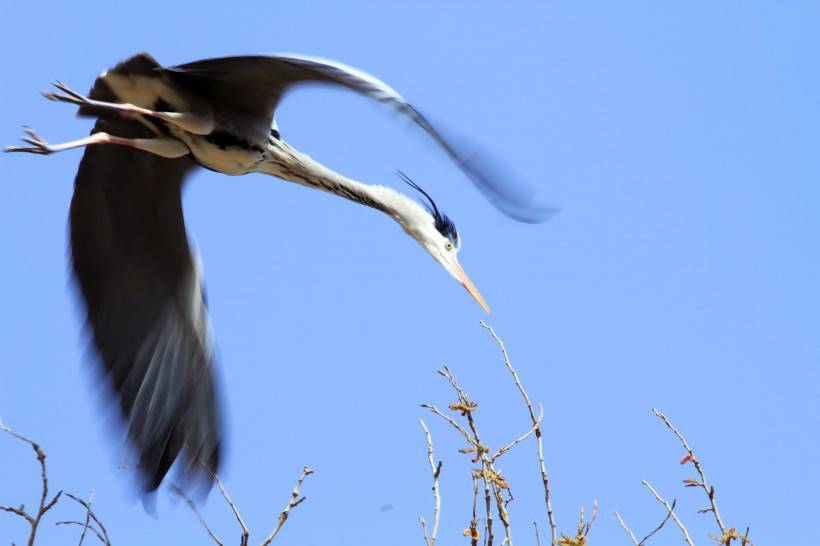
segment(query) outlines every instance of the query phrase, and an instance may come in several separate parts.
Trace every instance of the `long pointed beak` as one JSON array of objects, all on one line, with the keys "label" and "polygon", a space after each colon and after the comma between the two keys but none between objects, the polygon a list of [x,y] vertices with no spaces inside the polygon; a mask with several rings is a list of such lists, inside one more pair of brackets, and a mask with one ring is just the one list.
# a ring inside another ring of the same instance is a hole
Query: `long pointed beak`
[{"label": "long pointed beak", "polygon": [[461,266],[455,258],[452,261],[452,265],[458,279],[466,289],[476,300],[487,313],[490,313],[490,309],[481,295],[466,274]]}]

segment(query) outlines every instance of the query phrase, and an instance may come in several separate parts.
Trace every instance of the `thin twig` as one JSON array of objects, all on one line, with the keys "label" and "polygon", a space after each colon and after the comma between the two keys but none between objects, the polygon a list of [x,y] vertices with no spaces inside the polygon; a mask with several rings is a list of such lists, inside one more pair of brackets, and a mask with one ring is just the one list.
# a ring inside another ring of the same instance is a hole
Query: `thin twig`
[{"label": "thin twig", "polygon": [[249,530],[245,524],[241,515],[238,509],[227,492],[218,475],[212,472],[203,463],[203,466],[210,474],[212,478],[217,484],[220,491],[223,497],[229,505],[234,515],[242,530],[242,534],[240,540],[240,546],[247,546],[249,538]]},{"label": "thin twig", "polygon": [[718,509],[715,498],[715,491],[714,486],[710,486],[707,481],[702,467],[699,460],[696,457],[693,451],[684,437],[674,426],[664,414],[655,408],[652,408],[652,412],[665,423],[668,428],[673,432],[680,441],[688,453],[687,457],[684,461],[689,460],[693,463],[700,477],[700,481],[692,484],[703,489],[710,501],[710,507],[709,511],[713,512],[718,526],[721,532],[721,536],[726,536],[726,530]]},{"label": "thin twig", "polygon": [[[83,500],[69,493],[66,493],[67,496],[85,508],[87,515],[99,528],[102,534],[101,540],[108,546],[110,546],[110,540],[107,534],[107,531],[105,527],[93,511],[90,504]],[[93,526],[91,528],[96,531]]]},{"label": "thin twig", "polygon": [[652,493],[659,502],[664,505],[669,513],[684,535],[686,541],[689,546],[694,546],[692,541],[686,528],[674,512],[674,502],[671,506],[666,500],[661,497],[648,481],[644,480],[642,482]]},{"label": "thin twig", "polygon": [[502,447],[490,458],[493,463],[498,458],[511,449],[516,445],[523,441],[533,434],[540,426],[541,421],[543,417],[543,408],[540,403],[538,405],[540,410],[537,424],[530,428],[530,430],[520,437],[516,439],[512,442]]},{"label": "thin twig", "polygon": [[477,510],[478,488],[478,484],[477,477],[473,474],[472,478],[473,480],[473,492],[472,517],[469,528],[471,539],[471,546],[477,546],[479,538]]},{"label": "thin twig", "polygon": [[280,514],[276,525],[271,533],[261,545],[262,546],[268,546],[274,539],[289,516],[290,511],[304,501],[306,497],[299,497],[301,486],[306,477],[314,473],[314,470],[304,466],[303,471],[296,484],[292,492],[291,497],[287,505]]},{"label": "thin twig", "polygon": [[446,421],[459,431],[465,438],[469,442],[472,447],[477,448],[473,439],[470,435],[465,429],[449,416],[445,414],[435,406],[430,404],[421,404],[421,408],[429,409],[433,413],[437,415]]},{"label": "thin twig", "polygon": [[57,522],[56,525],[79,524],[84,527],[79,539],[78,546],[82,546],[86,535],[89,528],[96,533],[98,537],[104,544],[105,542],[103,538],[91,523],[92,521],[90,508],[94,497],[94,493],[92,490],[89,494],[89,500],[87,501],[86,518],[84,523],[82,523],[71,521],[65,521]]},{"label": "thin twig", "polygon": [[16,433],[9,428],[0,419],[0,429],[12,436],[30,445],[34,451],[41,468],[41,474],[42,490],[38,510],[36,516],[32,516],[25,511],[23,505],[18,508],[4,506],[0,506],[0,510],[12,513],[24,518],[30,525],[31,530],[28,541],[28,546],[33,546],[35,539],[37,530],[42,517],[47,512],[57,503],[63,491],[59,491],[50,502],[46,502],[48,494],[48,483],[45,459],[47,458],[38,443]]},{"label": "thin twig", "polygon": [[526,391],[523,387],[516,371],[512,366],[503,341],[498,337],[493,328],[488,325],[482,320],[480,323],[491,335],[498,345],[502,353],[506,367],[513,377],[515,383],[527,406],[537,440],[538,454],[543,485],[548,519],[551,530],[551,546],[557,545],[557,529],[552,508],[549,484],[549,478],[544,461],[542,441],[542,432],[540,426],[540,418],[536,418],[535,412],[532,404]]},{"label": "thin twig", "polygon": [[671,506],[666,515],[659,525],[639,541],[625,523],[618,512],[615,512],[615,515],[621,525],[630,536],[635,546],[643,546],[647,541],[650,538],[664,527],[668,520],[673,516],[676,505],[676,499],[673,499]]},{"label": "thin twig", "polygon": [[640,546],[640,543],[632,531],[627,525],[622,518],[616,510],[615,515],[619,522],[622,528],[627,532],[635,546]]},{"label": "thin twig", "polygon": [[91,515],[90,508],[93,502],[94,492],[90,491],[89,495],[88,504],[89,510],[86,511],[86,518],[83,531],[78,542],[78,546],[82,546],[85,537],[91,521]]},{"label": "thin twig", "polygon": [[455,391],[459,400],[458,404],[450,407],[451,409],[461,411],[466,418],[472,434],[472,445],[476,448],[477,457],[482,463],[481,476],[485,485],[485,503],[487,514],[487,545],[492,546],[494,538],[492,530],[492,512],[491,505],[494,497],[499,518],[505,531],[504,545],[512,546],[511,527],[506,505],[501,490],[506,488],[509,492],[508,486],[504,483],[499,472],[494,468],[493,461],[487,456],[488,448],[483,445],[472,413],[478,407],[461,388],[450,369],[445,365],[438,373],[447,379]]},{"label": "thin twig", "polygon": [[224,546],[224,544],[211,529],[198,509],[195,504],[183,491],[183,490],[175,485],[171,485],[171,492],[184,501],[191,510],[208,533],[212,540],[220,546]]},{"label": "thin twig", "polygon": [[505,531],[505,539],[502,543],[502,545],[512,546],[511,527],[509,519],[509,515],[506,509],[506,504],[504,501],[500,488],[497,483],[493,482],[493,492],[496,500],[496,504],[499,514],[499,518],[501,521]]},{"label": "thin twig", "polygon": [[476,460],[480,460],[482,464],[482,469],[479,475],[483,481],[484,485],[486,522],[486,546],[492,546],[494,541],[492,509],[492,499],[494,495],[491,489],[495,489],[495,484],[487,477],[496,475],[494,471],[490,472],[491,466],[486,455],[487,448],[483,446],[472,413],[477,406],[466,394],[456,380],[449,368],[445,365],[442,370],[438,370],[439,375],[445,377],[456,392],[459,402],[456,406],[450,408],[459,408],[467,419],[472,435],[446,415],[447,420],[456,426],[468,440],[476,451]]},{"label": "thin twig", "polygon": [[587,537],[594,523],[597,518],[598,512],[598,506],[597,499],[594,499],[593,504],[593,508],[591,516],[588,522],[584,523],[583,507],[581,507],[581,516],[578,529],[578,534],[582,536]]},{"label": "thin twig", "polygon": [[533,521],[535,535],[536,541],[536,546],[541,546],[541,544],[538,526],[537,521]]},{"label": "thin twig", "polygon": [[34,519],[28,514],[24,510],[24,506],[22,505],[17,508],[6,506],[0,506],[0,510],[1,510],[15,514],[27,520],[30,524],[34,524]]},{"label": "thin twig", "polygon": [[432,439],[429,430],[421,418],[419,422],[425,433],[427,445],[427,450],[428,460],[433,476],[433,483],[432,488],[435,504],[433,526],[428,540],[426,529],[426,523],[423,517],[420,517],[420,521],[424,530],[425,543],[429,546],[435,546],[440,517],[440,509],[441,503],[438,480],[442,467],[442,460],[436,465],[434,461],[434,455]]},{"label": "thin twig", "polygon": [[83,531],[82,536],[84,537],[89,528],[103,544],[108,544],[98,530],[91,525],[87,522],[85,523],[77,521],[59,521],[54,524],[58,526],[63,525],[77,525],[83,527]]}]

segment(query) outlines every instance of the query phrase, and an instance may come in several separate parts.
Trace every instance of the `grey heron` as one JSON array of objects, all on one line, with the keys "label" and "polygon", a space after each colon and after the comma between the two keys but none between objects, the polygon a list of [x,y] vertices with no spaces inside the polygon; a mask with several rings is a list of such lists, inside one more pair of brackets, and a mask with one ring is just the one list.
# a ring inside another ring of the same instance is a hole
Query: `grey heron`
[{"label": "grey heron", "polygon": [[385,83],[356,69],[324,59],[292,55],[248,56],[207,59],[164,69],[148,54],[138,54],[100,75],[87,97],[57,81],[58,92],[43,93],[49,99],[78,105],[80,115],[98,118],[89,137],[51,146],[29,128],[24,147],[6,147],[6,151],[45,154],[82,147],[86,149],[77,174],[70,211],[71,249],[74,274],[86,304],[88,322],[99,357],[118,396],[129,439],[137,452],[146,490],[155,490],[181,452],[186,462],[183,472],[192,476],[201,472],[200,464],[213,473],[219,467],[220,428],[215,392],[210,332],[197,262],[190,249],[183,218],[180,192],[184,178],[197,165],[232,176],[260,172],[334,194],[386,213],[456,279],[488,313],[489,308],[456,259],[462,243],[454,224],[422,188],[402,174],[403,180],[427,199],[425,206],[390,187],[360,183],[338,174],[290,146],[280,135],[273,114],[283,95],[299,83],[335,84],[363,94],[410,118],[432,137],[501,211],[524,222],[542,221],[550,211],[533,206],[526,197],[512,193],[458,151],[409,103]]}]

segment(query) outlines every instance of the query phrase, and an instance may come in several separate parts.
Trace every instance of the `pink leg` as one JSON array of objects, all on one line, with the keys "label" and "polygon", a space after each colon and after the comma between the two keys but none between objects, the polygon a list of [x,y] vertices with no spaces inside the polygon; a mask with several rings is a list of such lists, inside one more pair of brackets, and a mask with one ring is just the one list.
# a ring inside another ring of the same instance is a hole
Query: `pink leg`
[{"label": "pink leg", "polygon": [[54,83],[55,87],[66,93],[65,95],[51,92],[43,92],[43,96],[50,100],[65,102],[82,106],[89,106],[157,118],[173,124],[191,133],[199,135],[207,135],[214,129],[213,119],[209,117],[191,113],[167,112],[159,112],[131,104],[125,103],[116,103],[94,100],[84,96],[58,81]]},{"label": "pink leg", "polygon": [[167,158],[175,158],[187,155],[190,151],[185,144],[175,139],[162,137],[143,139],[132,139],[114,136],[104,132],[95,133],[85,138],[54,145],[49,144],[32,129],[24,128],[29,137],[20,137],[23,141],[33,145],[29,147],[6,146],[4,152],[22,152],[46,155],[70,149],[100,144],[112,144],[132,147],[152,153]]}]

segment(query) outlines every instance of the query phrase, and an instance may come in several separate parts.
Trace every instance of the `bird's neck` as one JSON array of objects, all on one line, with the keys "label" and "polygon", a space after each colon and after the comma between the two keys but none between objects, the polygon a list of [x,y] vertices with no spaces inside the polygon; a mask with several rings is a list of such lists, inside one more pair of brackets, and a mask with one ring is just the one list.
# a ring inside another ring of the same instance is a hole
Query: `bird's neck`
[{"label": "bird's neck", "polygon": [[384,212],[393,218],[409,233],[413,235],[415,223],[430,215],[417,202],[386,186],[365,184],[346,177],[328,168],[304,154],[295,150],[284,142],[280,141],[271,146],[270,150],[276,159],[264,167],[265,172],[293,182],[340,196],[344,198]]}]

